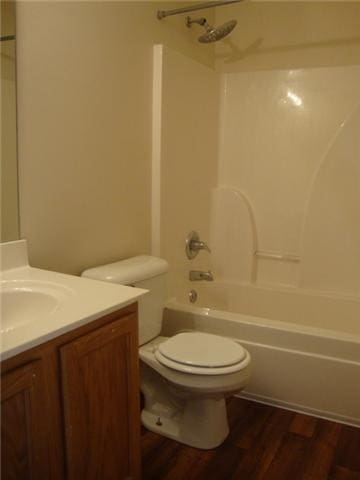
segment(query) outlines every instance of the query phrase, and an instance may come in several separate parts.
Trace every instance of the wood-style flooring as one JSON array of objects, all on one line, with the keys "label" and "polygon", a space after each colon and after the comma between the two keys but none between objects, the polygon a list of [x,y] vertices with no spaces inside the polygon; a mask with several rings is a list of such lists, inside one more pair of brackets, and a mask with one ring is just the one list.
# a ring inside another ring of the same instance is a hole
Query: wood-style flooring
[{"label": "wood-style flooring", "polygon": [[251,480],[360,480],[360,429],[237,398],[232,398],[228,404],[228,413],[230,428],[230,435],[222,445],[216,449],[203,451],[183,445],[142,428],[142,471],[144,480],[228,480],[232,479]]}]

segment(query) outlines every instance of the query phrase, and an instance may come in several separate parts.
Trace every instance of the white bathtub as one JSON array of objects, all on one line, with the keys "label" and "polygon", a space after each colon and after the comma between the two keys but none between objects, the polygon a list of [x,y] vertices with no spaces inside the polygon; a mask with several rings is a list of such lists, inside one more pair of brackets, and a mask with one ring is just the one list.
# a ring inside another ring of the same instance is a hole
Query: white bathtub
[{"label": "white bathtub", "polygon": [[[253,373],[249,387],[240,395],[254,400],[279,406],[354,425],[360,426],[360,299],[352,297],[346,298],[285,289],[260,288],[251,286],[214,283],[209,284],[191,284],[188,290],[176,300],[169,301],[165,310],[162,335],[170,335],[183,330],[197,330],[222,335],[238,341],[246,347],[252,355]],[[187,295],[190,288],[197,290],[199,300],[194,304],[190,304]]]}]

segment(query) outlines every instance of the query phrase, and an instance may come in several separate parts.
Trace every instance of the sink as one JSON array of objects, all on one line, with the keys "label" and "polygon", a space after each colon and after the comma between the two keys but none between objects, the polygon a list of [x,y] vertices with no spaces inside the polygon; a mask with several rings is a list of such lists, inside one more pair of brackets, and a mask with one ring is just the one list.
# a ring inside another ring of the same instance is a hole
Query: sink
[{"label": "sink", "polygon": [[55,283],[27,280],[11,280],[1,282],[1,333],[7,333],[21,326],[46,319],[51,320],[51,316],[61,307],[62,303],[74,293],[71,289]]}]

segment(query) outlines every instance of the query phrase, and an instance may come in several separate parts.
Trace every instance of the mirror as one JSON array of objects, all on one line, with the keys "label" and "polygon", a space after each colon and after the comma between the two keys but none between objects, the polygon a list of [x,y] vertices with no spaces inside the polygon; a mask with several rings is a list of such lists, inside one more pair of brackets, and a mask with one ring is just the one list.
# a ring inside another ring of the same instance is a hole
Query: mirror
[{"label": "mirror", "polygon": [[7,1],[1,1],[1,40],[0,44],[1,54],[1,236],[0,241],[3,242],[19,239],[18,177],[17,156],[16,102],[16,67],[15,44],[15,1],[9,0]]}]

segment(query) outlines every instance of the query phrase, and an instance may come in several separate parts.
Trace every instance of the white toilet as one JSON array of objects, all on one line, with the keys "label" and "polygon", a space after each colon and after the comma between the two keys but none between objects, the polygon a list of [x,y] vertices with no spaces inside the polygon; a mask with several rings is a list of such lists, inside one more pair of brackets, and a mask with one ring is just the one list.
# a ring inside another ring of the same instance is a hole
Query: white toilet
[{"label": "white toilet", "polygon": [[171,337],[160,336],[163,310],[166,299],[166,279],[168,264],[165,260],[149,256],[140,256],[87,270],[81,275],[89,278],[148,289],[149,293],[139,301],[139,347],[141,382],[141,389],[145,398],[145,407],[141,414],[142,423],[150,430],[191,446],[203,449],[210,449],[222,444],[229,432],[226,409],[225,397],[240,391],[247,385],[250,375],[250,355],[245,349],[235,342],[220,336],[197,332],[184,332]]}]

